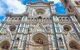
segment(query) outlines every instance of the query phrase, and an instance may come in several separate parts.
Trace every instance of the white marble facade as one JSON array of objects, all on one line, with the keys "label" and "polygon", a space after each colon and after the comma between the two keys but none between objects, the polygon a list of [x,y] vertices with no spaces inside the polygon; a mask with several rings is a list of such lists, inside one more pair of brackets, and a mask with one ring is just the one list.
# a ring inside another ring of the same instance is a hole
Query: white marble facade
[{"label": "white marble facade", "polygon": [[[5,19],[3,24],[1,24],[1,28],[0,31],[1,33],[5,33],[5,37],[9,37],[6,39],[10,39],[7,41],[10,41],[10,48],[8,49],[13,50],[17,49],[22,50],[57,50],[55,49],[66,50],[70,48],[68,47],[67,47],[69,43],[68,42],[70,36],[72,33],[75,38],[76,36],[78,40],[78,37],[75,30],[76,29],[77,29],[79,33],[80,31],[80,29],[79,29],[80,25],[75,17],[75,15],[69,15],[71,16],[67,15],[52,15],[53,11],[51,7],[53,6],[51,4],[53,3],[45,3],[41,2],[39,3],[35,3],[29,4],[27,8],[26,13],[28,13],[28,15],[21,15],[17,16],[16,14],[16,18],[14,15],[10,16],[7,16],[6,19]],[[64,25],[69,25],[71,28],[69,32],[66,32],[64,30]],[[13,31],[10,31],[9,28],[11,25],[15,25],[16,27],[17,28]],[[36,9],[41,9],[41,11],[40,10],[39,15],[36,11]],[[2,34],[1,36],[0,34],[0,40],[2,37],[2,39],[4,38],[4,34]],[[7,30],[7,33],[3,31]],[[44,12],[42,12],[43,9]],[[55,8],[54,11],[55,13]],[[67,35],[65,34],[67,33]]]}]

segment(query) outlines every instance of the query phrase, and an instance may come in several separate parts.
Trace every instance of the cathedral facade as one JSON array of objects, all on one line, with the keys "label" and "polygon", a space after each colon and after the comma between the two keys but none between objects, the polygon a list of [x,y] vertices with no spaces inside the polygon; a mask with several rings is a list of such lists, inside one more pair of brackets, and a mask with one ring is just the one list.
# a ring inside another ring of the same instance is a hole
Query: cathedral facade
[{"label": "cathedral facade", "polygon": [[[37,1],[39,2],[31,3],[26,4],[26,12],[25,12],[22,14],[18,14],[8,13],[5,18],[4,20],[5,21],[1,23],[0,26],[1,26],[0,29],[0,50],[80,50],[80,25],[77,18],[75,13],[69,9],[67,8],[66,8],[68,12],[65,14],[56,14],[55,12],[55,8],[53,6],[53,2],[49,2]],[[68,11],[69,10],[71,11]]]}]

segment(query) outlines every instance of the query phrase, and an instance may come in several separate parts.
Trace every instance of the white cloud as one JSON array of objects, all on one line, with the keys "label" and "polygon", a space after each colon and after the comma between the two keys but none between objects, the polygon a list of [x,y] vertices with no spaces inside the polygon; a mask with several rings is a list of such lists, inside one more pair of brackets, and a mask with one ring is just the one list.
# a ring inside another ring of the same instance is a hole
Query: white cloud
[{"label": "white cloud", "polygon": [[[9,7],[9,11],[15,13],[24,13],[22,12],[26,11],[26,6],[21,3],[20,1],[16,0],[6,0],[7,2],[5,3],[7,3]],[[54,5],[55,4],[59,2],[61,1],[59,0],[47,0],[50,1],[54,1]]]},{"label": "white cloud", "polygon": [[15,13],[22,13],[26,10],[26,6],[21,3],[20,1],[16,0],[6,0],[6,2],[9,7],[9,11]]},{"label": "white cloud", "polygon": [[0,8],[0,15],[4,15],[6,12],[6,10],[5,12],[3,8]]},{"label": "white cloud", "polygon": [[[18,13],[16,14],[20,13],[24,13],[22,12],[26,11],[26,5],[24,5],[20,2],[22,1],[16,0],[4,0],[6,1],[2,0],[8,5],[9,9],[8,7],[9,12]],[[54,5],[55,4],[59,2],[61,1],[59,0],[47,0],[50,1],[54,1]],[[2,10],[5,14],[5,11],[2,9],[0,9],[1,12]]]}]

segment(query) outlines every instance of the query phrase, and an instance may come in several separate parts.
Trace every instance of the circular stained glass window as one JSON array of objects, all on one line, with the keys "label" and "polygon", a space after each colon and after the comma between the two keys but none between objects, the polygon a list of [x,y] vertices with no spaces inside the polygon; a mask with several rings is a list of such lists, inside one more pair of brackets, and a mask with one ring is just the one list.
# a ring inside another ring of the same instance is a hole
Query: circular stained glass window
[{"label": "circular stained glass window", "polygon": [[12,25],[9,27],[10,31],[15,31],[16,27],[15,25]]},{"label": "circular stained glass window", "polygon": [[71,29],[72,28],[68,25],[64,25],[63,27],[64,31],[70,31]]}]

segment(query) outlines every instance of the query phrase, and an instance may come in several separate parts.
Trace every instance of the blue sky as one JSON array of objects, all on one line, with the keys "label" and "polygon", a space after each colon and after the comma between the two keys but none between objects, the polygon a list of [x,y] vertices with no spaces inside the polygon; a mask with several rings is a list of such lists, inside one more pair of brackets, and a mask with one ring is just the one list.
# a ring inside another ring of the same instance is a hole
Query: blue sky
[{"label": "blue sky", "polygon": [[[8,12],[12,12],[18,14],[19,14],[23,13],[26,9],[26,5],[25,4],[30,0],[0,0],[0,22],[2,22],[4,18],[6,13]],[[52,6],[55,6],[56,13],[59,14],[65,14],[66,12],[61,2],[59,1],[61,0],[43,0],[46,2],[50,1],[54,1],[54,5]],[[32,0],[32,2],[36,2],[38,0]],[[23,11],[22,12],[22,10],[23,10]]]}]

